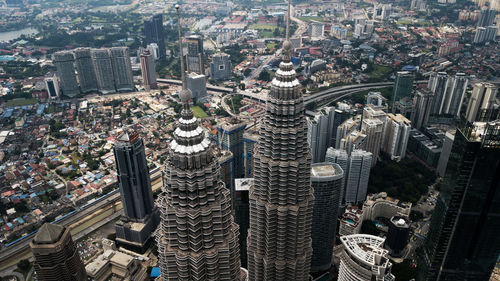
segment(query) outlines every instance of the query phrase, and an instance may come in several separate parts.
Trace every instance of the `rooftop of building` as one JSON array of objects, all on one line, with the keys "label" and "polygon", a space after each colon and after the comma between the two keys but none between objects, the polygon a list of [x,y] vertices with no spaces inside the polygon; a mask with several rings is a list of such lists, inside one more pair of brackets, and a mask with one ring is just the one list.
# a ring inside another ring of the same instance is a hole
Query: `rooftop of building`
[{"label": "rooftop of building", "polygon": [[336,166],[332,164],[322,163],[317,163],[319,164],[314,164],[311,168],[311,173],[313,177],[330,177],[343,174],[343,172],[341,168],[337,165]]},{"label": "rooftop of building", "polygon": [[397,216],[395,216],[391,218],[391,222],[396,226],[400,228],[409,228],[409,223],[410,223],[408,219],[403,217]]},{"label": "rooftop of building", "polygon": [[63,234],[65,230],[66,229],[62,226],[56,224],[44,223],[37,233],[32,241],[36,244],[51,244],[56,243],[60,239]]},{"label": "rooftop of building", "polygon": [[387,258],[388,251],[382,248],[385,241],[385,239],[376,236],[363,234],[355,234],[353,235],[343,236],[340,238],[345,248],[349,253],[365,263],[374,266],[384,266],[390,262]]},{"label": "rooftop of building", "polygon": [[252,178],[237,178],[239,179],[235,179],[235,190],[238,191],[248,191],[251,186],[253,185],[254,179]]}]

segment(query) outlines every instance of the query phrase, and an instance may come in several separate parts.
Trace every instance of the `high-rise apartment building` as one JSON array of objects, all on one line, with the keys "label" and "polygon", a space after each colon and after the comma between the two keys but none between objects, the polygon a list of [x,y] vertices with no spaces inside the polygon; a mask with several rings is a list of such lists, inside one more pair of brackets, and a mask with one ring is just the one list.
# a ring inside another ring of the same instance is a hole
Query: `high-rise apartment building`
[{"label": "high-rise apartment building", "polygon": [[339,165],[344,172],[344,177],[341,192],[341,202],[340,207],[343,207],[350,203],[356,204],[365,200],[366,196],[370,172],[372,160],[372,153],[361,150],[353,150],[350,155],[344,150],[329,148],[326,154],[325,161],[331,163],[335,163]]},{"label": "high-rise apartment building", "polygon": [[473,43],[478,44],[484,43],[485,42],[494,41],[496,37],[498,31],[498,27],[494,25],[490,26],[484,27],[477,27],[476,30],[473,41]]},{"label": "high-rise apartment building", "polygon": [[335,148],[340,148],[342,143],[351,133],[356,132],[360,129],[361,120],[361,116],[359,115],[358,115],[345,121],[337,127],[336,139]]},{"label": "high-rise apartment building", "polygon": [[482,9],[480,12],[480,13],[477,24],[478,27],[485,27],[493,25],[496,15],[496,10],[492,9]]},{"label": "high-rise apartment building", "polygon": [[369,281],[373,280],[384,281],[391,281],[395,280],[395,276],[391,274],[392,263],[391,263],[388,255],[388,251],[383,248],[383,246],[385,239],[372,235],[357,234],[353,235],[343,236],[340,238],[344,248],[340,258],[341,259],[338,280],[341,281],[350,281],[354,280],[359,281]]},{"label": "high-rise apartment building", "polygon": [[159,47],[157,43],[151,43],[147,45],[146,49],[149,50],[149,51],[152,56],[155,62],[156,61],[160,58],[160,52]]},{"label": "high-rise apartment building", "polygon": [[433,93],[428,89],[417,89],[415,97],[415,109],[411,117],[411,121],[414,127],[420,130],[426,126],[428,122],[432,108],[433,104]]},{"label": "high-rise apartment building", "polygon": [[428,83],[428,87],[434,95],[433,106],[431,112],[432,115],[437,115],[441,114],[443,101],[445,97],[447,91],[448,79],[448,74],[445,72],[440,72],[438,73],[433,73],[430,78]]},{"label": "high-rise apartment building", "polygon": [[223,81],[230,80],[232,77],[232,70],[230,58],[228,54],[222,53],[217,53],[219,54],[215,54],[212,58],[212,62],[210,64],[210,75],[212,80],[217,81]]},{"label": "high-rise apartment building", "polygon": [[[287,24],[286,39],[283,44],[283,59],[271,84],[271,90],[268,96],[266,111],[259,131],[260,137],[255,149],[254,162],[254,185],[250,190],[250,227],[248,237],[248,259],[249,281],[283,280],[308,281],[312,251],[311,228],[314,198],[310,180],[311,170],[311,153],[307,141],[307,124],[305,116],[305,107],[298,80],[290,58],[290,54],[292,46],[288,39],[289,29]],[[288,18],[290,18],[290,3],[289,1]]]},{"label": "high-rise apartment building", "polygon": [[158,14],[153,16],[150,20],[144,21],[144,26],[145,40],[147,45],[154,43],[158,45],[159,54],[159,58],[165,57],[166,53],[165,40],[163,24],[163,18],[162,14]]},{"label": "high-rise apartment building", "polygon": [[421,280],[458,280],[488,280],[497,261],[500,250],[500,191],[500,146],[498,141],[500,136],[500,120],[490,122],[478,122],[472,123],[465,121],[457,130],[451,151],[450,157],[432,218],[425,245],[425,256],[421,264]]},{"label": "high-rise apartment building", "polygon": [[372,153],[362,150],[354,150],[351,154],[349,158],[349,165],[347,170],[348,172],[346,176],[346,188],[344,194],[344,202],[348,204],[350,203],[355,204],[362,202],[366,199],[369,178],[372,160]]},{"label": "high-rise apartment building", "polygon": [[58,81],[56,76],[51,76],[53,77],[48,77],[44,79],[45,84],[48,95],[50,99],[58,99],[60,96],[60,90]]},{"label": "high-rise apartment building", "polygon": [[140,56],[141,71],[143,83],[143,87],[148,91],[152,89],[157,89],[158,87],[156,77],[155,65],[154,58],[150,51],[151,50],[145,50]]},{"label": "high-rise apartment building", "polygon": [[189,74],[193,72],[199,74],[205,74],[204,67],[204,57],[203,38],[198,35],[191,35],[186,38],[187,48],[188,52],[186,56],[187,64],[187,70]]},{"label": "high-rise apartment building", "polygon": [[384,121],[374,118],[363,118],[361,131],[366,135],[364,143],[364,150],[372,153],[372,160],[371,167],[375,166],[378,160],[379,154],[381,147],[383,137]]},{"label": "high-rise apartment building", "polygon": [[489,121],[495,117],[495,108],[496,96],[498,91],[498,87],[491,83],[480,82],[482,83],[475,83],[472,94],[468,104],[465,117],[469,122],[482,121],[482,122]]},{"label": "high-rise apartment building", "polygon": [[103,94],[115,93],[116,91],[113,70],[109,49],[93,49],[91,52],[93,62],[96,75],[99,92]]},{"label": "high-rise apartment building", "polygon": [[399,104],[406,105],[407,103],[411,103],[411,99],[413,88],[413,84],[415,77],[414,73],[407,71],[401,71],[396,73],[397,74],[393,90],[392,97],[392,112],[395,113],[396,111],[396,103],[401,103]]},{"label": "high-rise apartment building", "polygon": [[323,162],[325,158],[326,149],[333,145],[333,131],[337,129],[334,126],[335,108],[333,107],[321,108],[318,113],[312,118],[307,117],[308,131],[308,142],[311,148],[312,155],[312,159],[313,163]]},{"label": "high-rise apartment building", "polygon": [[364,216],[363,215],[363,210],[357,206],[346,206],[345,210],[342,215],[339,225],[339,235],[342,236],[348,235],[359,234],[361,230],[362,225]]},{"label": "high-rise apartment building", "polygon": [[34,262],[33,266],[38,280],[51,281],[86,281],[87,279],[85,268],[80,258],[75,244],[72,239],[69,229],[59,225],[46,223],[38,230],[33,240],[29,244],[34,257]]},{"label": "high-rise apartment building", "polygon": [[244,153],[244,148],[243,135],[247,124],[238,119],[234,118],[231,118],[222,122],[217,125],[217,139],[220,146],[225,150],[230,150],[233,154],[233,178],[242,178],[245,176],[243,155]]},{"label": "high-rise apartment building", "polygon": [[239,226],[233,221],[231,196],[229,191],[220,179],[220,171],[219,162],[210,143],[189,105],[191,94],[187,87],[181,39],[179,6],[177,4],[178,28],[182,81],[182,89],[179,94],[182,104],[181,116],[174,132],[163,174],[163,186],[157,202],[161,211],[161,222],[157,232],[158,262],[161,269],[161,280],[203,280],[242,281],[246,279],[246,273],[240,266],[239,237]]},{"label": "high-rise apartment building", "polygon": [[447,88],[445,96],[442,102],[441,114],[446,114],[454,116],[459,116],[461,109],[465,93],[467,88],[468,80],[466,74],[462,73],[456,73],[455,77],[449,77],[447,84]]},{"label": "high-rise apartment building", "polygon": [[120,92],[125,91],[131,91],[135,89],[134,85],[131,64],[129,52],[128,47],[114,47],[110,49],[111,60],[115,85],[116,90]]},{"label": "high-rise apartment building", "polygon": [[390,157],[393,160],[399,161],[404,158],[406,154],[406,150],[410,134],[411,126],[411,121],[406,118],[400,114],[394,115],[389,113],[386,119],[383,135],[382,151],[386,152]]},{"label": "high-rise apartment building", "polygon": [[78,48],[74,50],[74,52],[76,65],[76,69],[78,73],[78,79],[80,84],[80,88],[83,93],[87,93],[94,92],[98,91],[97,80],[91,55],[91,48]]},{"label": "high-rise apartment building", "polygon": [[317,38],[324,36],[324,30],[325,26],[324,23],[319,22],[315,21],[310,22],[308,28],[308,35],[309,33],[310,37]]},{"label": "high-rise apartment building", "polygon": [[449,160],[453,143],[454,141],[455,135],[455,131],[448,131],[450,132],[446,132],[443,144],[441,153],[438,161],[437,170],[437,174],[442,177],[444,177]]},{"label": "high-rise apartment building", "polygon": [[383,21],[388,19],[391,14],[392,8],[391,4],[375,4],[373,10],[373,14],[372,19],[377,20],[381,20]]},{"label": "high-rise apartment building", "polygon": [[311,172],[311,179],[315,198],[312,223],[312,240],[313,254],[311,264],[311,272],[319,273],[324,272],[330,269],[332,261],[333,247],[335,239],[338,213],[338,207],[340,203],[340,194],[344,173],[338,164],[326,163],[317,163],[312,165]]},{"label": "high-rise apartment building", "polygon": [[144,252],[149,244],[151,235],[156,228],[158,221],[158,217],[157,210],[154,203],[149,172],[146,159],[144,144],[138,133],[133,131],[122,133],[118,138],[114,148],[114,152],[120,190],[124,213],[121,219],[115,224],[117,242],[134,251]]},{"label": "high-rise apartment building", "polygon": [[70,51],[60,51],[55,53],[54,53],[53,57],[57,72],[60,82],[62,93],[66,96],[70,97],[74,97],[81,93],[80,91],[76,77],[74,63],[74,54]]}]

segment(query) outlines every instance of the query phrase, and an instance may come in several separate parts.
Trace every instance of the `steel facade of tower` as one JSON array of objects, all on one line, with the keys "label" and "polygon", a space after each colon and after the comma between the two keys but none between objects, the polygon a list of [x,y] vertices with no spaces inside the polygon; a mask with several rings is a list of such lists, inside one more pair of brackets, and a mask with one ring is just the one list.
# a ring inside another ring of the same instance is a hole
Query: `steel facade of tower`
[{"label": "steel facade of tower", "polygon": [[62,51],[54,53],[54,61],[60,81],[61,87],[63,94],[69,97],[74,97],[80,93],[76,77],[74,63],[74,56],[72,52],[68,51]]},{"label": "steel facade of tower", "polygon": [[91,55],[91,48],[76,48],[74,52],[76,64],[76,68],[78,73],[78,77],[82,93],[94,92],[98,90],[97,84],[97,80]]},{"label": "steel facade of tower", "polygon": [[467,122],[460,125],[456,133],[446,171],[432,218],[425,246],[426,257],[422,263],[421,280],[489,280],[492,271],[497,261],[500,251],[500,120],[488,123],[480,122],[473,123]]},{"label": "steel facade of tower", "polygon": [[250,188],[250,227],[248,237],[248,268],[250,281],[281,280],[289,280],[302,281],[309,280],[310,263],[312,255],[311,229],[314,198],[310,180],[311,170],[311,153],[307,141],[307,125],[305,115],[305,107],[298,80],[290,58],[291,43],[288,39],[288,27],[287,38],[283,44],[284,58],[279,67],[273,80],[267,103],[266,110],[259,133],[260,137],[255,147],[254,162],[254,186]]},{"label": "steel facade of tower", "polygon": [[114,147],[114,152],[116,163],[121,197],[123,205],[124,215],[115,225],[117,240],[120,243],[135,251],[144,252],[152,233],[156,228],[158,221],[158,213],[154,203],[148,167],[145,155],[144,143],[136,132],[124,132],[118,139]]},{"label": "steel facade of tower", "polygon": [[86,281],[87,279],[85,268],[80,258],[75,244],[72,239],[69,229],[59,225],[45,223],[39,230],[30,244],[31,249],[34,257],[34,268],[38,280],[49,281]]},{"label": "steel facade of tower", "polygon": [[414,127],[420,130],[426,126],[428,122],[430,115],[433,103],[433,94],[430,90],[426,89],[420,89],[416,91],[415,100],[415,111],[413,112],[411,120]]},{"label": "steel facade of tower", "polygon": [[402,71],[397,73],[397,75],[392,95],[393,95],[392,106],[392,112],[394,113],[395,112],[395,108],[396,102],[400,102],[404,99],[408,100],[411,96],[413,87],[413,83],[415,78],[414,74],[408,71]]},{"label": "steel facade of tower", "polygon": [[312,228],[312,237],[313,253],[311,265],[311,272],[317,272],[321,273],[330,269],[332,261],[333,247],[335,239],[338,213],[338,207],[340,203],[340,194],[344,172],[338,164],[326,163],[318,163],[312,165],[311,174],[311,178],[314,191],[315,200],[314,204]]},{"label": "steel facade of tower", "polygon": [[[186,78],[182,53],[182,46],[180,42],[181,68],[183,84],[182,90],[179,94],[182,104],[181,117],[173,134],[173,139],[170,145],[169,154],[163,172],[163,186],[158,201],[161,211],[161,222],[157,232],[158,262],[161,269],[161,280],[167,281],[188,280],[222,280],[226,281],[245,280],[246,274],[240,267],[239,238],[239,228],[233,219],[230,192],[219,178],[220,168],[218,159],[210,143],[189,105],[192,96],[186,85]],[[175,7],[180,21],[179,5]],[[177,31],[180,38],[180,22]]]}]

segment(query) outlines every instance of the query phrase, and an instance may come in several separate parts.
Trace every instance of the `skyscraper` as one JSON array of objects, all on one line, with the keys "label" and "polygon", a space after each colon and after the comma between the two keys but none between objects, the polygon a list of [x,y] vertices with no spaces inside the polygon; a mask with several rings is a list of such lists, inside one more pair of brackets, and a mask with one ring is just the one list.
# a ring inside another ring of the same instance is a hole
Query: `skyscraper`
[{"label": "skyscraper", "polygon": [[96,74],[95,73],[94,66],[92,61],[91,52],[90,48],[78,48],[74,50],[76,64],[76,68],[78,73],[78,79],[80,84],[80,88],[83,93],[95,92],[98,90]]},{"label": "skyscraper", "polygon": [[156,228],[158,221],[158,217],[157,210],[154,203],[149,172],[146,161],[144,144],[138,133],[133,131],[122,133],[118,138],[114,147],[114,151],[121,197],[123,205],[124,214],[121,219],[115,225],[117,242],[135,251],[144,252],[152,233]]},{"label": "skyscraper", "polygon": [[496,95],[498,91],[498,87],[493,84],[481,82],[474,85],[473,92],[468,104],[465,118],[470,122],[481,121],[490,121],[494,114],[495,109],[494,107],[495,103]]},{"label": "skyscraper", "polygon": [[204,67],[204,57],[203,38],[198,35],[191,35],[186,38],[188,52],[186,56],[187,64],[187,69],[188,73],[193,72],[199,74],[205,74]]},{"label": "skyscraper", "polygon": [[395,113],[396,111],[396,103],[402,103],[406,104],[410,99],[412,94],[413,88],[413,84],[415,76],[412,72],[406,71],[401,71],[397,73],[396,79],[393,90],[392,97],[392,112]]},{"label": "skyscraper", "polygon": [[448,74],[445,72],[440,72],[438,73],[434,73],[430,78],[428,83],[428,87],[434,95],[433,106],[431,112],[432,115],[436,115],[441,114],[442,110],[443,101],[447,90],[448,80]]},{"label": "skyscraper", "polygon": [[[283,47],[283,59],[272,82],[265,113],[259,133],[260,137],[255,149],[254,164],[254,185],[250,190],[249,198],[250,202],[250,226],[248,238],[248,265],[250,281],[283,280],[290,280],[301,281],[309,280],[309,272],[312,253],[311,228],[314,198],[310,180],[311,154],[307,141],[307,126],[304,114],[305,109],[299,83],[290,58],[291,44],[288,39],[289,29],[287,24],[287,34]],[[288,22],[290,17],[290,2],[288,2]]]},{"label": "skyscraper", "polygon": [[150,50],[145,50],[140,56],[141,72],[142,74],[143,86],[147,91],[153,89],[157,89],[158,87],[156,78],[155,65],[154,59],[152,54],[151,54]]},{"label": "skyscraper", "polygon": [[347,205],[348,203],[355,204],[362,202],[366,199],[367,190],[370,173],[372,157],[372,153],[362,150],[354,150],[349,157],[349,162],[347,170],[346,179],[346,188],[344,194],[344,201]]},{"label": "skyscraper", "polygon": [[34,238],[30,243],[30,247],[33,253],[34,259],[34,268],[38,280],[83,281],[87,280],[85,268],[80,258],[75,244],[72,239],[69,229],[59,225],[53,224],[45,223],[36,234]]},{"label": "skyscraper", "polygon": [[325,158],[326,149],[332,145],[333,141],[333,131],[337,129],[334,127],[335,107],[327,107],[319,110],[319,112],[312,118],[307,117],[308,131],[308,142],[311,148],[312,155],[312,159],[313,163],[323,162]]},{"label": "skyscraper", "polygon": [[125,91],[131,91],[135,89],[134,85],[131,64],[129,52],[128,47],[114,47],[110,49],[110,50],[114,81],[116,90],[120,92]]},{"label": "skyscraper", "polygon": [[432,108],[433,104],[433,95],[431,91],[427,89],[417,89],[415,97],[415,109],[412,115],[411,121],[414,127],[420,130],[427,125]]},{"label": "skyscraper", "polygon": [[247,124],[235,118],[231,118],[219,123],[217,126],[218,133],[217,134],[218,142],[222,147],[223,149],[231,151],[233,154],[233,172],[234,178],[243,178],[245,175],[244,170],[244,166],[243,155],[244,151],[243,134],[245,130]]},{"label": "skyscraper", "polygon": [[385,248],[388,249],[392,257],[393,256],[398,257],[402,255],[408,243],[410,234],[410,221],[405,217],[393,216],[389,221],[389,227],[386,239]]},{"label": "skyscraper", "polygon": [[478,27],[485,27],[493,25],[496,15],[496,10],[492,9],[482,9],[479,16],[477,24]]},{"label": "skyscraper", "polygon": [[311,264],[311,272],[321,273],[330,269],[332,260],[333,249],[336,233],[337,220],[340,201],[340,194],[344,173],[338,164],[326,163],[318,163],[312,165],[311,172],[311,178],[315,199],[313,212],[312,229],[312,238],[313,254]]},{"label": "skyscraper", "polygon": [[384,122],[378,119],[374,118],[363,118],[362,126],[361,130],[366,136],[364,143],[364,149],[367,151],[372,153],[372,161],[371,165],[372,167],[376,165],[381,147],[383,136],[383,132],[385,119]]},{"label": "skyscraper", "polygon": [[450,157],[432,218],[425,245],[425,257],[421,268],[426,280],[488,280],[500,254],[500,187],[500,147],[499,143],[500,131],[500,120],[487,123],[481,122],[471,123],[466,121],[457,130],[453,144]]},{"label": "skyscraper", "polygon": [[187,77],[187,87],[192,93],[192,98],[196,100],[197,101],[201,98],[205,96],[207,94],[206,81],[206,76],[202,74],[190,73]]},{"label": "skyscraper", "polygon": [[210,64],[210,73],[211,79],[215,80],[216,81],[223,81],[230,80],[232,76],[232,71],[231,62],[228,54],[222,53],[217,53],[219,54],[215,54],[212,58],[212,62]]},{"label": "skyscraper", "polygon": [[220,168],[218,160],[210,144],[192,111],[189,104],[191,94],[186,85],[186,76],[182,51],[179,5],[176,5],[178,20],[178,29],[182,79],[182,90],[179,94],[182,104],[181,117],[174,132],[163,174],[164,185],[158,200],[161,211],[161,223],[157,232],[157,240],[159,263],[161,270],[161,279],[165,281],[182,280],[222,280],[226,281],[245,280],[246,274],[240,267],[239,238],[239,226],[233,221],[230,191],[226,189],[219,176]]},{"label": "skyscraper", "polygon": [[146,45],[148,45],[155,42],[158,46],[159,52],[159,58],[165,57],[166,53],[165,41],[163,25],[163,18],[162,14],[158,14],[153,16],[150,20],[144,21],[144,29]]},{"label": "skyscraper", "polygon": [[99,91],[103,94],[107,94],[116,92],[113,71],[109,50],[110,49],[93,49],[91,52],[94,67],[96,74],[97,82]]},{"label": "skyscraper", "polygon": [[394,115],[389,113],[386,119],[383,135],[382,151],[386,152],[391,158],[393,160],[399,161],[404,158],[406,154],[406,150],[410,133],[411,127],[411,121],[406,118],[400,114]]},{"label": "skyscraper", "polygon": [[345,202],[344,198],[346,186],[346,182],[348,175],[349,159],[349,155],[345,150],[341,149],[337,149],[330,147],[327,151],[325,157],[325,162],[338,164],[340,166],[344,173],[341,183],[339,206],[340,209],[345,206]]},{"label": "skyscraper", "polygon": [[383,249],[384,239],[376,236],[361,234],[355,234],[353,235],[343,236],[340,238],[343,245],[344,245],[344,249],[341,255],[341,260],[338,279],[340,281],[349,281],[353,280],[362,281],[369,281],[373,280],[384,281],[391,281],[395,280],[395,276],[391,274],[392,264],[389,259],[387,250]]},{"label": "skyscraper", "polygon": [[77,96],[80,92],[77,81],[75,72],[74,61],[74,56],[72,52],[68,51],[60,51],[55,53],[54,53],[53,57],[55,66],[56,66],[58,76],[60,80],[61,88],[64,95],[69,97],[73,97]]},{"label": "skyscraper", "polygon": [[461,109],[465,93],[467,88],[468,80],[467,76],[463,73],[456,73],[455,77],[450,77],[448,80],[447,90],[444,98],[442,104],[441,114],[447,114],[455,116],[459,116]]},{"label": "skyscraper", "polygon": [[235,189],[234,204],[235,222],[239,225],[240,229],[240,236],[239,243],[240,241],[241,261],[242,267],[247,267],[247,236],[248,234],[250,210],[249,209],[249,188],[253,185],[254,179],[252,178],[242,178],[240,179],[235,179]]}]

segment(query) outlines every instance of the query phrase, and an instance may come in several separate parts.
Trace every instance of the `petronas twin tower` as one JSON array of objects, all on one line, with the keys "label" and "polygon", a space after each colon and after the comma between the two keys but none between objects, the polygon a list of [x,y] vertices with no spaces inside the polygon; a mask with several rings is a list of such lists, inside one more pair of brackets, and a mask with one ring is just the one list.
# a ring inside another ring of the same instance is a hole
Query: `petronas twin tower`
[{"label": "petronas twin tower", "polygon": [[[179,40],[183,86],[180,96],[183,106],[180,119],[170,146],[170,152],[163,174],[164,185],[159,200],[161,212],[161,221],[157,236],[157,240],[162,280],[248,280],[252,281],[273,280],[283,280],[304,281],[308,280],[312,252],[311,235],[312,214],[314,197],[310,181],[311,155],[307,140],[307,128],[304,112],[304,104],[296,74],[290,61],[291,44],[289,40],[289,25],[287,21],[287,37],[283,46],[284,56],[272,84],[258,142],[255,149],[254,168],[255,184],[250,190],[250,227],[248,237],[248,277],[245,270],[240,268],[239,229],[232,216],[230,192],[221,181],[219,164],[210,144],[189,106],[191,94],[186,85],[181,39]],[[287,20],[291,17],[289,4]],[[180,24],[177,31],[180,37]]]}]

